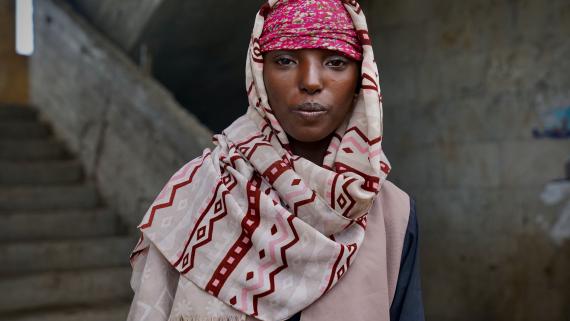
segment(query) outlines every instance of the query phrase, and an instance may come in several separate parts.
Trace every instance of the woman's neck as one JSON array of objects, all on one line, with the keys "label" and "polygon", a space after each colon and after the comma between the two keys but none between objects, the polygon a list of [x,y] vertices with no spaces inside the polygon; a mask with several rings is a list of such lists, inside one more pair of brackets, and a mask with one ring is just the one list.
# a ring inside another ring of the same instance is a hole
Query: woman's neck
[{"label": "woman's neck", "polygon": [[292,152],[297,155],[309,160],[317,165],[322,166],[324,158],[332,137],[332,135],[324,139],[316,142],[304,142],[298,141],[293,138],[289,136],[288,138],[291,146]]}]

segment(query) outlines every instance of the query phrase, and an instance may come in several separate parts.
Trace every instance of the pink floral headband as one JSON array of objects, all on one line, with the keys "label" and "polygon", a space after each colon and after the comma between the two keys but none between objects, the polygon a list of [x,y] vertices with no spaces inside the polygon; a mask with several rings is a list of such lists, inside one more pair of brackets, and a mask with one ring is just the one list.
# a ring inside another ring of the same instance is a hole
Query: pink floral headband
[{"label": "pink floral headband", "polygon": [[325,49],[337,51],[357,61],[362,61],[362,46],[358,38],[352,19],[346,10],[341,0],[280,0],[267,15],[260,40],[261,53],[277,50],[316,49]]}]

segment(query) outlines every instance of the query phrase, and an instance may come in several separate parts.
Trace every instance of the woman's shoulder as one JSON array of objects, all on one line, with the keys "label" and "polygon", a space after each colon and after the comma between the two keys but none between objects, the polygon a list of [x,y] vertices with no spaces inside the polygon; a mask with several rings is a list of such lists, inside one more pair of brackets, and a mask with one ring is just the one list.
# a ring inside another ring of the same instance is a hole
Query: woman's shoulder
[{"label": "woman's shoulder", "polygon": [[400,201],[409,202],[410,198],[410,197],[407,193],[392,182],[388,180],[386,180],[382,183],[380,191],[378,195],[378,198],[388,198],[391,200],[396,201]]},{"label": "woman's shoulder", "polygon": [[384,219],[386,225],[391,226],[400,230],[405,230],[407,226],[410,214],[413,210],[413,201],[407,193],[390,181],[386,180],[383,184],[371,210],[371,213],[381,212],[380,214]]},{"label": "woman's shoulder", "polygon": [[372,207],[367,216],[367,224],[365,241],[361,249],[363,255],[370,259],[375,258],[380,258],[379,267],[384,264],[388,278],[388,285],[391,303],[394,297],[398,280],[400,270],[408,227],[408,223],[411,216],[411,200],[407,193],[389,181],[383,181],[380,191]]}]

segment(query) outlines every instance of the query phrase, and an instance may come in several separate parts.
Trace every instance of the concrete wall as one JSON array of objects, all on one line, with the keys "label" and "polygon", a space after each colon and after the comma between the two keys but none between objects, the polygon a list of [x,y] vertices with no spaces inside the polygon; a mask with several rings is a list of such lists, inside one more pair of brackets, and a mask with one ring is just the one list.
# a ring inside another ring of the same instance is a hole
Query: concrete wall
[{"label": "concrete wall", "polygon": [[15,47],[15,8],[14,1],[8,0],[2,0],[0,3],[0,103],[16,103],[23,104],[28,102],[28,62],[27,57],[16,54]]},{"label": "concrete wall", "polygon": [[[105,0],[68,0],[88,21],[116,43],[136,61],[140,61],[143,44],[151,61],[150,68],[153,76],[170,90],[180,103],[211,129],[218,132],[222,130],[245,112],[247,105],[244,62],[256,12],[264,0],[229,0],[207,1],[163,0],[125,0],[121,1]],[[219,88],[224,88],[223,94],[219,93]]]},{"label": "concrete wall", "polygon": [[70,0],[76,10],[85,16],[90,22],[93,25],[101,31],[123,50],[128,53],[137,42],[147,23],[157,9],[165,0],[147,0],[143,1],[137,0],[123,0],[119,1],[109,0]]},{"label": "concrete wall", "polygon": [[381,75],[385,106],[385,147],[394,169],[391,178],[416,198],[420,215],[424,294],[428,320],[567,320],[570,313],[570,241],[566,240],[558,247],[549,233],[562,211],[561,206],[545,206],[539,197],[546,183],[553,179],[564,177],[563,164],[570,156],[570,140],[533,139],[532,128],[540,124],[539,114],[555,107],[570,106],[570,2],[563,0],[458,1],[440,0],[415,1],[409,0],[383,0],[369,3],[368,16]]},{"label": "concrete wall", "polygon": [[210,132],[178,105],[169,93],[152,79],[144,76],[128,58],[82,20],[61,1],[42,0],[35,2],[36,51],[31,60],[31,98],[55,128],[57,134],[66,141],[73,151],[78,154],[86,166],[88,174],[96,180],[101,193],[113,208],[117,209],[129,226],[134,229],[152,201],[166,181],[182,164],[200,154],[203,148],[210,145]]}]

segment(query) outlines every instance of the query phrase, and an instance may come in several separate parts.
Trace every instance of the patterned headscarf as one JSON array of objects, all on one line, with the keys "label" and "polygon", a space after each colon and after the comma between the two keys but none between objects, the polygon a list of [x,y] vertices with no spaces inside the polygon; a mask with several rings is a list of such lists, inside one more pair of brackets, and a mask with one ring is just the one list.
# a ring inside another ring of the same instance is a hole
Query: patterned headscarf
[{"label": "patterned headscarf", "polygon": [[357,36],[351,17],[340,0],[285,0],[277,3],[271,10],[267,16],[259,42],[263,53],[276,50],[319,49],[325,49],[337,51],[357,61],[362,60],[362,47]]},{"label": "patterned headscarf", "polygon": [[[292,153],[287,137],[269,105],[263,77],[263,57],[259,42],[267,15],[279,0],[268,0],[256,17],[246,61],[246,84],[249,106],[246,114],[238,119],[214,139],[217,147],[185,165],[172,177],[152,204],[139,227],[142,236],[131,257],[134,270],[138,272],[146,260],[150,248],[156,248],[180,275],[174,306],[189,307],[183,311],[172,310],[168,320],[245,320],[245,314],[266,321],[284,320],[306,308],[334,287],[348,270],[357,256],[365,236],[368,213],[391,169],[382,149],[382,107],[377,68],[367,29],[366,19],[358,3],[353,0],[342,1],[353,22],[362,50],[361,87],[352,113],[332,136],[322,167]],[[147,279],[159,277],[166,271],[159,271]],[[208,309],[213,303],[217,308],[215,313]],[[146,316],[135,317],[131,320],[143,320]]]}]

